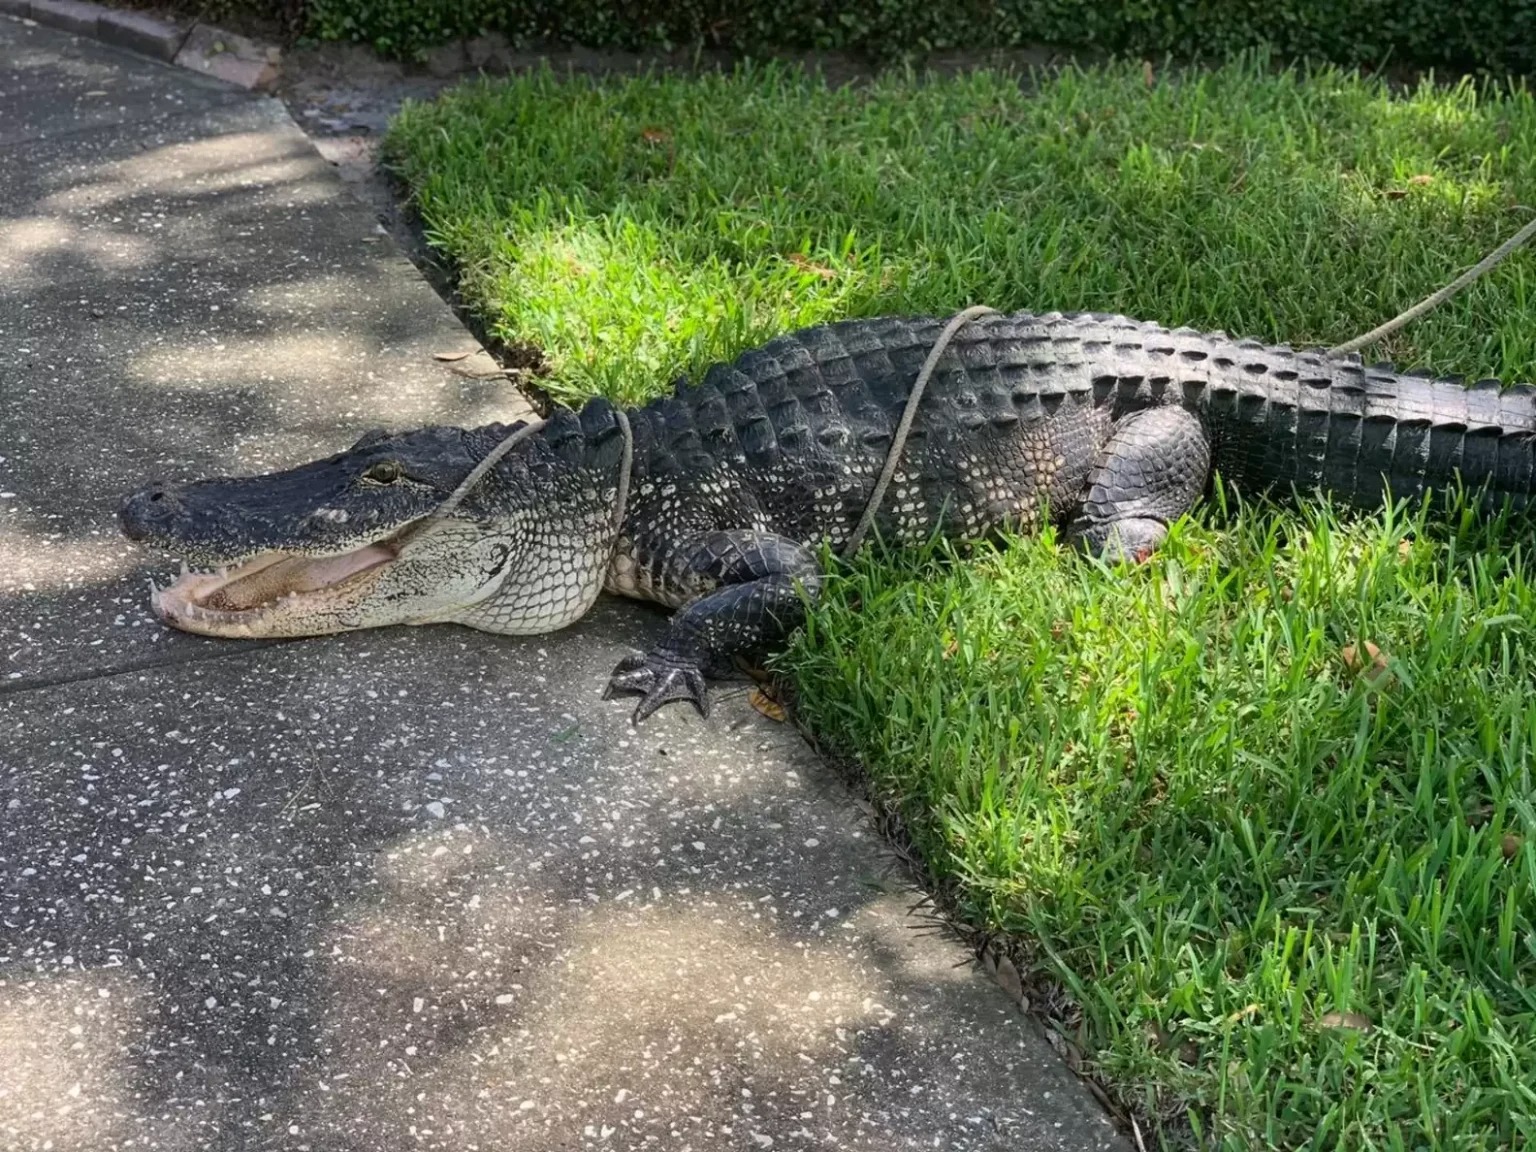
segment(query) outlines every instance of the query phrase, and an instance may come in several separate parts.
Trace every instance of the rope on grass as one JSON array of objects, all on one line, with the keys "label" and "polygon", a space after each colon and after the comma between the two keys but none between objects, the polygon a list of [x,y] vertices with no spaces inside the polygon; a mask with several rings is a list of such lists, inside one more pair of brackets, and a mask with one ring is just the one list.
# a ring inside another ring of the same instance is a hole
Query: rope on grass
[{"label": "rope on grass", "polygon": [[1536,235],[1536,219],[1533,219],[1476,265],[1447,285],[1390,320],[1362,335],[1327,350],[1329,356],[1341,356],[1354,352],[1394,333],[1409,323],[1438,306],[1455,294],[1473,283],[1495,267]]}]

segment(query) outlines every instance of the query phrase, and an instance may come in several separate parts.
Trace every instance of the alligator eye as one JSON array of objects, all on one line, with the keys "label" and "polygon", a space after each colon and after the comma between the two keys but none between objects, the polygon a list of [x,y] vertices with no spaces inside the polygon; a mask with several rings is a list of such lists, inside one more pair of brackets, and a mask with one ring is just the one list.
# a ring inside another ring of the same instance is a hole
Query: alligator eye
[{"label": "alligator eye", "polygon": [[401,467],[396,461],[386,460],[374,464],[364,471],[363,478],[374,483],[385,485],[393,483],[401,477]]}]

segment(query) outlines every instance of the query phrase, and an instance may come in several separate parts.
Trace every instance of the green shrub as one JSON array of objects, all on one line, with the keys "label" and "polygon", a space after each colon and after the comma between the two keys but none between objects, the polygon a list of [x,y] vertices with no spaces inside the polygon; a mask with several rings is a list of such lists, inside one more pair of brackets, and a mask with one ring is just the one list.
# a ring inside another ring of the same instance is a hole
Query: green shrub
[{"label": "green shrub", "polygon": [[551,41],[614,49],[703,44],[747,51],[774,49],[839,49],[883,60],[948,49],[990,49],[1032,44],[1186,57],[1224,56],[1241,49],[1268,45],[1281,57],[1307,57],[1348,65],[1404,64],[1509,73],[1528,73],[1536,63],[1536,0],[1476,0],[1460,5],[1435,0],[1131,0],[1116,4],[1066,0],[859,0],[845,5],[816,0],[534,0],[307,0],[307,31],[318,38],[362,41],[387,54],[409,56],[456,37],[497,30],[516,43]]}]

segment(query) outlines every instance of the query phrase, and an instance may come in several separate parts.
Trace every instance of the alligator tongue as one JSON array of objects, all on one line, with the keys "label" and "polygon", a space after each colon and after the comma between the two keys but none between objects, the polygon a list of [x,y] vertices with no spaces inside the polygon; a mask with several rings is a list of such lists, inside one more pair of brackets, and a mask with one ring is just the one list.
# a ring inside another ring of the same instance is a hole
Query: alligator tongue
[{"label": "alligator tongue", "polygon": [[220,611],[243,611],[262,606],[290,593],[312,592],[335,584],[351,576],[394,559],[395,551],[377,543],[338,556],[322,558],[296,556],[262,564],[246,576],[238,569],[233,572],[230,579],[201,600],[201,606]]}]

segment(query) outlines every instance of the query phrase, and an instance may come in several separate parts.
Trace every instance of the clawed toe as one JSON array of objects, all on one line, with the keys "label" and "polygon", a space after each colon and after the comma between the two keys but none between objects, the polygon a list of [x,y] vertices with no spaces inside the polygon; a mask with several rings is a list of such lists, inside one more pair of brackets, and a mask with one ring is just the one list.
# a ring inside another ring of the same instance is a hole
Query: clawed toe
[{"label": "clawed toe", "polygon": [[708,717],[709,709],[705,677],[697,666],[653,654],[626,657],[617,665],[603,696],[608,700],[621,693],[637,693],[642,697],[636,708],[633,719],[638,725],[665,704],[680,701],[692,702],[702,716]]}]

